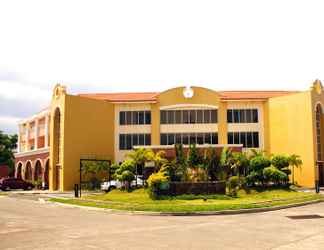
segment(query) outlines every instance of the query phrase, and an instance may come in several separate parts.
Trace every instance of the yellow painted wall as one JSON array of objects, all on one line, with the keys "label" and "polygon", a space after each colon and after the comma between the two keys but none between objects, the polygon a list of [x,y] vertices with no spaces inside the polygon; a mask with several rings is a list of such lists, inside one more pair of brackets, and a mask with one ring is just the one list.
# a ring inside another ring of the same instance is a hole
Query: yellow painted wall
[{"label": "yellow painted wall", "polygon": [[[82,157],[89,156],[99,158],[104,158],[109,157],[112,161],[114,157],[114,105],[104,101],[69,95],[65,95],[61,97],[61,108],[64,112],[64,116],[62,122],[63,126],[62,130],[63,142],[63,154],[61,182],[60,191],[73,190],[75,184],[79,184],[79,178],[80,158]],[[51,179],[53,183],[56,179]],[[51,133],[51,139],[53,137]]]},{"label": "yellow painted wall", "polygon": [[300,155],[304,165],[300,168],[295,170],[295,181],[300,185],[310,187],[314,186],[315,171],[314,164],[314,151],[313,128],[313,121],[312,110],[311,93],[307,91],[291,95],[281,97],[271,98],[266,106],[268,113],[268,119],[266,127],[268,131],[267,136],[268,139],[267,146],[271,154],[295,154]]}]

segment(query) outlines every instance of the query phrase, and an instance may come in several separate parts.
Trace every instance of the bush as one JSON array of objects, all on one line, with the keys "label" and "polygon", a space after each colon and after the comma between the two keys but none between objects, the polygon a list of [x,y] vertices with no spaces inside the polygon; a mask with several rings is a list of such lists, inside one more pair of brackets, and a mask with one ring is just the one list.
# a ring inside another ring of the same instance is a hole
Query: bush
[{"label": "bush", "polygon": [[129,190],[131,181],[133,181],[135,178],[134,172],[135,168],[135,164],[133,160],[126,160],[121,164],[117,170],[116,170],[114,175],[116,179],[124,183],[124,187],[125,186],[127,190]]},{"label": "bush", "polygon": [[277,168],[277,169],[281,170],[288,167],[289,165],[289,157],[282,155],[276,155],[274,156],[273,156],[271,160],[271,164]]},{"label": "bush", "polygon": [[263,171],[264,178],[267,183],[271,182],[278,185],[279,184],[284,184],[288,182],[288,178],[287,174],[273,166],[272,166],[265,168]]},{"label": "bush", "polygon": [[237,191],[239,190],[240,186],[240,178],[237,176],[233,176],[229,178],[227,182],[228,191],[230,196],[237,196]]},{"label": "bush", "polygon": [[157,194],[159,190],[163,190],[168,189],[169,183],[169,178],[166,174],[165,172],[161,171],[157,172],[159,173],[155,173],[150,176],[147,181],[149,194],[152,199],[156,199],[157,198]]}]

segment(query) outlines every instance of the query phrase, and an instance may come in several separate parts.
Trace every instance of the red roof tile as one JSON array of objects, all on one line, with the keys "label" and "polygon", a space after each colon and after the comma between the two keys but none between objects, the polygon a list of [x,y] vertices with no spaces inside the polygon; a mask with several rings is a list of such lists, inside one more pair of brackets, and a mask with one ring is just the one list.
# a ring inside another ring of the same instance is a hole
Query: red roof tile
[{"label": "red roof tile", "polygon": [[[130,93],[124,92],[126,93],[109,93],[79,94],[79,96],[91,98],[113,102],[152,102],[156,101],[159,94],[159,92],[136,92]],[[277,97],[291,94],[298,93],[298,91],[218,91],[219,94],[222,100],[244,100],[263,99],[267,99],[273,97]]]}]

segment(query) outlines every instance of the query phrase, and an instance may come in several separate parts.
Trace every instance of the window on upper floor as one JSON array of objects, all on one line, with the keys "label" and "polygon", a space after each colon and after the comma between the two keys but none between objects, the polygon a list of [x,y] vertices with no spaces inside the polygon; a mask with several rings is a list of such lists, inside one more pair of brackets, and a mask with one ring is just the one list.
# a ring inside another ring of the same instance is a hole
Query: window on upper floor
[{"label": "window on upper floor", "polygon": [[182,144],[186,145],[193,144],[218,144],[218,134],[216,133],[161,133],[160,137],[160,141],[161,145],[165,145]]},{"label": "window on upper floor", "polygon": [[151,145],[151,134],[119,134],[119,150],[130,150],[134,147],[132,146],[140,146]]},{"label": "window on upper floor", "polygon": [[199,110],[194,109],[196,110],[161,110],[160,113],[160,123],[163,124],[197,124],[212,123],[216,123],[218,122],[218,118],[217,109],[205,109]]},{"label": "window on upper floor", "polygon": [[119,124],[122,125],[147,125],[151,124],[151,111],[120,111],[119,114]]},{"label": "window on upper floor", "polygon": [[230,123],[258,123],[259,121],[258,114],[258,110],[256,109],[228,109],[227,112],[227,122]]},{"label": "window on upper floor", "polygon": [[257,132],[228,132],[228,144],[243,144],[243,147],[246,148],[259,148],[259,133]]}]

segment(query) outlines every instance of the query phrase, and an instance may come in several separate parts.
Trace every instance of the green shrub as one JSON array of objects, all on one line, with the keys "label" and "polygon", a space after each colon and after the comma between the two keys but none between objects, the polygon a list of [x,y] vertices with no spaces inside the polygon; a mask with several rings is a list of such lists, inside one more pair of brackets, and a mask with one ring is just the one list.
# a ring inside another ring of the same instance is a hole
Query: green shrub
[{"label": "green shrub", "polygon": [[267,183],[272,182],[272,183],[277,185],[279,184],[283,184],[287,183],[288,179],[288,178],[287,174],[273,166],[272,166],[265,168],[263,171],[264,178]]},{"label": "green shrub", "polygon": [[240,178],[237,176],[233,176],[229,178],[227,182],[228,191],[230,196],[237,196],[237,191],[239,190],[240,186]]},{"label": "green shrub", "polygon": [[115,172],[114,177],[115,175],[115,178],[123,183],[127,190],[131,189],[130,188],[130,184],[135,178],[134,172],[135,168],[135,164],[133,160],[125,160],[119,167]]},{"label": "green shrub", "polygon": [[271,164],[277,168],[277,169],[281,170],[288,167],[289,165],[289,157],[282,155],[274,155],[271,160]]},{"label": "green shrub", "polygon": [[159,190],[164,190],[168,189],[169,185],[169,178],[164,171],[160,171],[157,173],[151,174],[147,181],[148,185],[148,190],[149,194],[152,199],[157,199],[157,194]]}]

